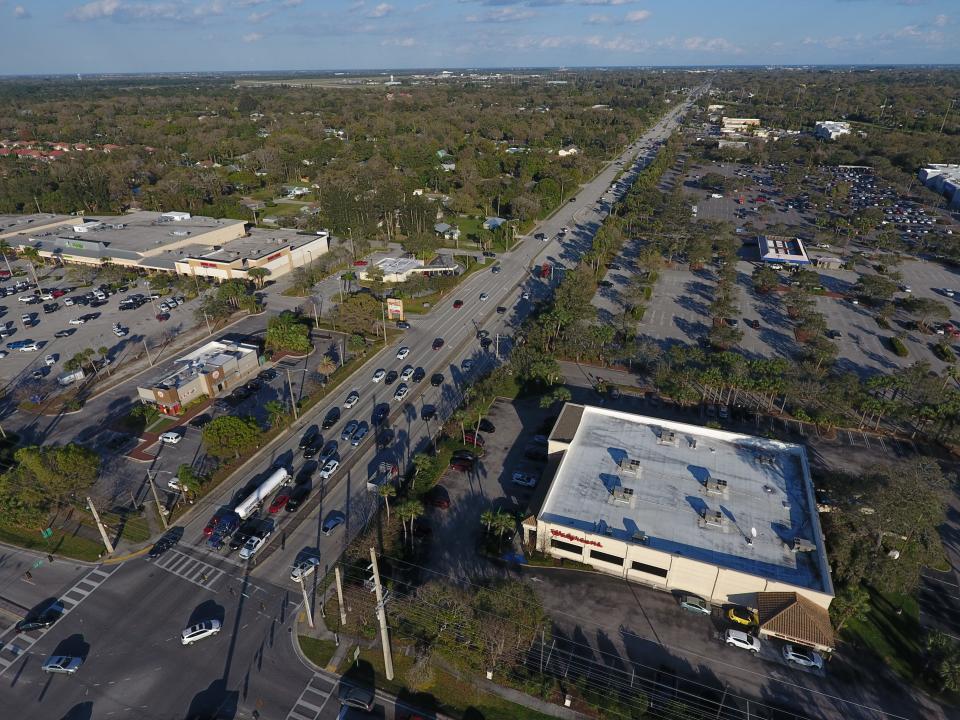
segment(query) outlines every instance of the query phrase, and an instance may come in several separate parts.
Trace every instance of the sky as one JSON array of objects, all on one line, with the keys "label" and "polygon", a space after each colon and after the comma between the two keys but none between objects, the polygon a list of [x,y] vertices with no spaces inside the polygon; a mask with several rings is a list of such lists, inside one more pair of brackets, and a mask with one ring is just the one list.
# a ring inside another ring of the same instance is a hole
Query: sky
[{"label": "sky", "polygon": [[0,0],[0,75],[65,73],[443,68],[548,67],[556,66],[876,64],[960,63],[960,2],[956,0],[770,0],[750,3],[714,0],[93,0]]}]

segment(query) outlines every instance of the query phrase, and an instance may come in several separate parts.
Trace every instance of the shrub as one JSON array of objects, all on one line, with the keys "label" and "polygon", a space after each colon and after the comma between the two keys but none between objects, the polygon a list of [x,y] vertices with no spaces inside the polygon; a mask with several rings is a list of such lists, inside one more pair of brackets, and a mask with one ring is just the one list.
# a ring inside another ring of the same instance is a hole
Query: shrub
[{"label": "shrub", "polygon": [[889,338],[889,343],[893,352],[900,357],[906,357],[909,353],[908,349],[900,338],[894,336]]}]

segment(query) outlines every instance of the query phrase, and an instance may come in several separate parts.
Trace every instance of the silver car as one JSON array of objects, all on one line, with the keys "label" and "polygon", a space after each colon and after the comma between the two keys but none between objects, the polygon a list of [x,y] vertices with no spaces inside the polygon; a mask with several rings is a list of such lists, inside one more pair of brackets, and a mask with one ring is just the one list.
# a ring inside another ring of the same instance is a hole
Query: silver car
[{"label": "silver car", "polygon": [[42,671],[49,673],[72,674],[76,673],[79,668],[83,663],[83,659],[79,657],[69,656],[51,656],[42,664]]},{"label": "silver car", "polygon": [[218,634],[221,629],[221,624],[219,620],[210,620],[191,626],[183,630],[181,634],[181,641],[184,646],[192,644],[202,639]]},{"label": "silver car", "polygon": [[760,642],[758,638],[748,633],[738,630],[732,629],[728,629],[725,634],[725,641],[727,645],[747,650],[755,654],[759,652],[760,648]]}]

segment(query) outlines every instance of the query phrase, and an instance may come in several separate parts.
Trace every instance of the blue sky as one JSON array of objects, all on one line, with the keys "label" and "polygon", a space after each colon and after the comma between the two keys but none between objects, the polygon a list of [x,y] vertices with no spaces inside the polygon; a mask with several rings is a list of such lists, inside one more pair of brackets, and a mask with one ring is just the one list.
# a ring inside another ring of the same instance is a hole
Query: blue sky
[{"label": "blue sky", "polygon": [[93,0],[0,0],[0,74],[234,70],[529,66],[856,63],[960,63],[960,3],[956,0],[774,0],[741,3],[717,0]]}]

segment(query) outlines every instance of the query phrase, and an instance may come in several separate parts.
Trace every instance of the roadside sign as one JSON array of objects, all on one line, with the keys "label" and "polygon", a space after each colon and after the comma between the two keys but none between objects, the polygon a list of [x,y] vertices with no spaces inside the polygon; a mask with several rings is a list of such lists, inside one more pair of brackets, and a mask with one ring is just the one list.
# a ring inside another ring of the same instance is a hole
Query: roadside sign
[{"label": "roadside sign", "polygon": [[53,532],[51,528],[47,528],[41,531],[41,535],[43,538],[48,539],[52,536]]},{"label": "roadside sign", "polygon": [[45,563],[42,559],[37,559],[33,564],[31,568],[36,569],[40,567]]}]

